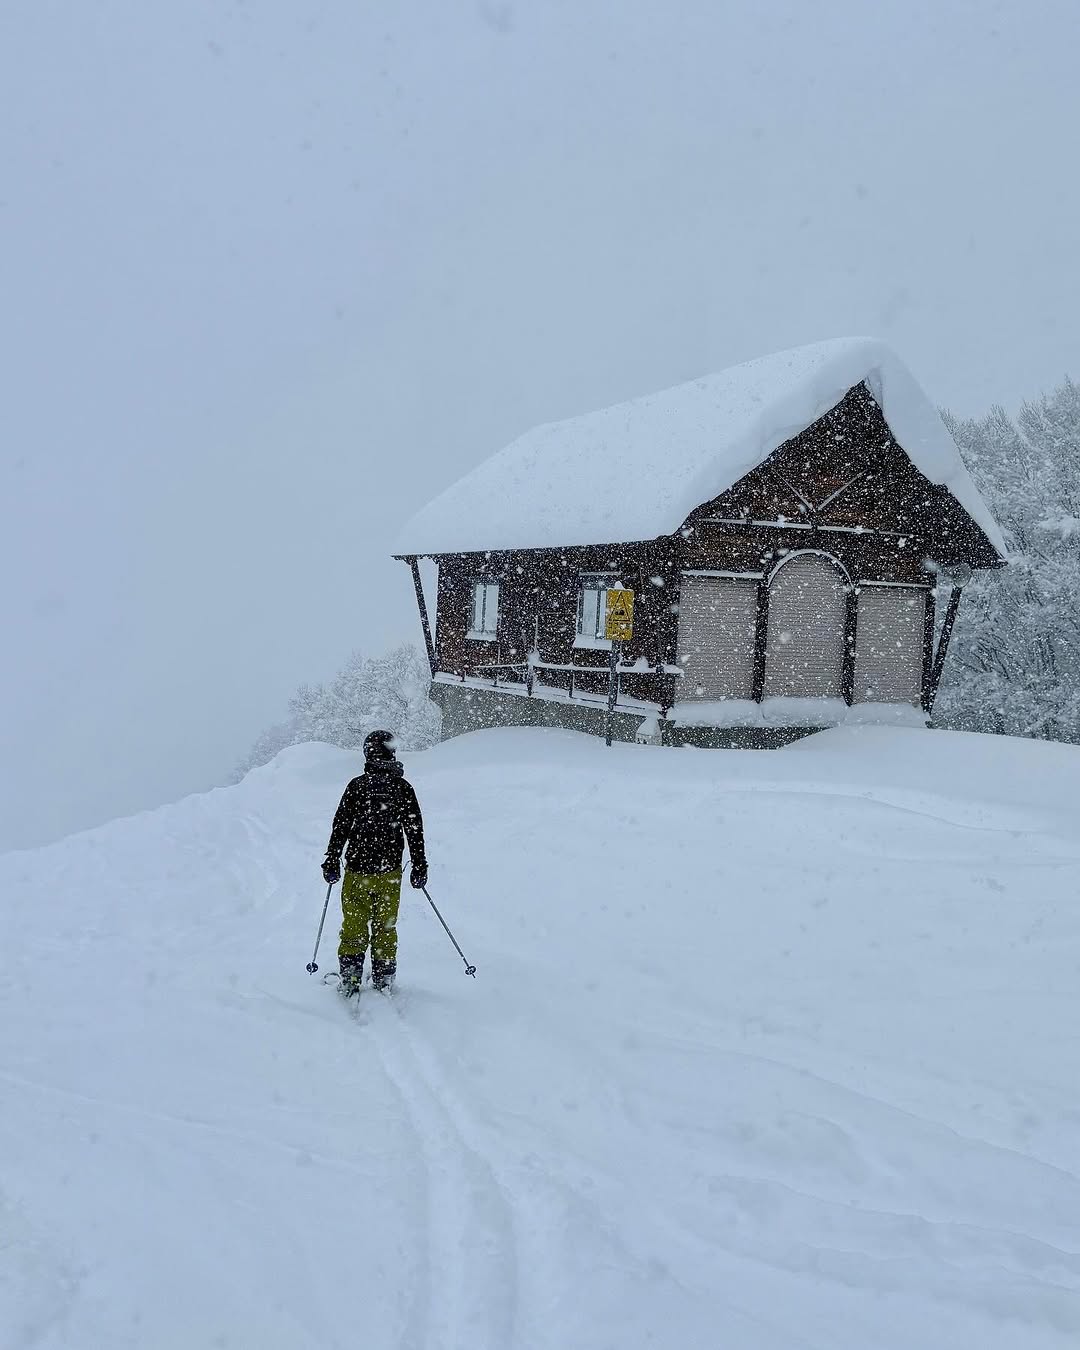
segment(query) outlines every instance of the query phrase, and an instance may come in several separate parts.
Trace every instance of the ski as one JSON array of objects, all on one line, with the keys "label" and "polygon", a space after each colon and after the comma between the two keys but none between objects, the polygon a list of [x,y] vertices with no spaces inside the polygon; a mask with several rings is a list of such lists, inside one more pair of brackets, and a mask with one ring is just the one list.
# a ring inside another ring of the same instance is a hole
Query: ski
[{"label": "ski", "polygon": [[334,971],[325,973],[322,980],[323,984],[334,988],[342,1002],[355,1008],[359,1004],[361,985],[350,990],[346,990],[343,983],[339,972]]}]

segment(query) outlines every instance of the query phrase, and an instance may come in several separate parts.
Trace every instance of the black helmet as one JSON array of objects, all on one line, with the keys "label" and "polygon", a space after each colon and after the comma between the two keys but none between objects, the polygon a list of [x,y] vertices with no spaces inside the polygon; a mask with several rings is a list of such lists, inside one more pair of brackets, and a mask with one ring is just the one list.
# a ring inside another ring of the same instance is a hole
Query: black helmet
[{"label": "black helmet", "polygon": [[365,737],[363,744],[365,759],[370,760],[390,760],[395,758],[396,740],[392,732],[384,730],[374,730]]}]

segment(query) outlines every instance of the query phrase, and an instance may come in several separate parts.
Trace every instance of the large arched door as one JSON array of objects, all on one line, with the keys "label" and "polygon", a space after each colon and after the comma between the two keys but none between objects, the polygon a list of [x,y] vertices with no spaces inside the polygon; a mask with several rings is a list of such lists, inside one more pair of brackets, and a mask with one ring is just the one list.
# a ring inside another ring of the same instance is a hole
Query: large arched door
[{"label": "large arched door", "polygon": [[767,639],[764,690],[765,697],[843,697],[843,677],[848,584],[841,568],[830,558],[819,553],[794,553],[775,570],[769,584]]}]

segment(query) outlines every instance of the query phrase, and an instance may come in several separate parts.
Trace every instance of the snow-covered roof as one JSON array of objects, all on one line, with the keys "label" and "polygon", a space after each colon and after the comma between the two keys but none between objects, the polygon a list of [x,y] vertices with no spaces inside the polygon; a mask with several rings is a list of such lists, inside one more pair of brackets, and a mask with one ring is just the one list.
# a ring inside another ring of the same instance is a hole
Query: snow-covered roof
[{"label": "snow-covered roof", "polygon": [[416,514],[399,536],[397,553],[428,554],[634,542],[672,533],[699,506],[730,488],[783,444],[833,408],[851,388],[865,380],[896,439],[917,469],[931,482],[945,486],[1003,556],[1006,548],[1001,532],[975,486],[942,419],[907,368],[886,344],[871,338],[843,338],[784,351],[641,398],[531,430],[475,468]]}]

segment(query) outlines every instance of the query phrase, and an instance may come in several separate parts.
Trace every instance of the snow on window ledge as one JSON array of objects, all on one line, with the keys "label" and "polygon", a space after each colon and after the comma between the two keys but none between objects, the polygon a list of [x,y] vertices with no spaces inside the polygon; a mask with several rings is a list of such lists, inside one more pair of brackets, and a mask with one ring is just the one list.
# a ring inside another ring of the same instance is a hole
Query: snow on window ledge
[{"label": "snow on window ledge", "polygon": [[470,630],[465,633],[466,640],[481,641],[491,643],[497,641],[497,634],[493,632],[487,632]]},{"label": "snow on window ledge", "polygon": [[577,634],[573,645],[575,649],[605,650],[610,651],[612,643],[610,639],[599,637],[593,637],[583,634]]}]

